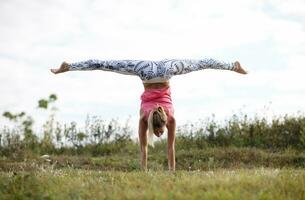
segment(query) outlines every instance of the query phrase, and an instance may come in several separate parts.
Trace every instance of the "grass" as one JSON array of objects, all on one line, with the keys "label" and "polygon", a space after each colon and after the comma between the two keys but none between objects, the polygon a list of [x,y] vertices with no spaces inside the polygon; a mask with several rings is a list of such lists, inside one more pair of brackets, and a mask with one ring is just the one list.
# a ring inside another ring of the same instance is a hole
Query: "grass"
[{"label": "grass", "polygon": [[110,154],[102,156],[80,155],[51,155],[50,161],[46,161],[35,154],[23,154],[23,157],[16,159],[4,156],[0,158],[0,199],[133,199],[286,199],[305,199],[305,152],[288,149],[281,151],[273,151],[265,149],[226,147],[184,150],[179,148],[176,153],[177,167],[176,173],[167,171],[166,149],[162,147],[149,150],[148,166],[150,170],[146,172],[140,171],[140,160],[138,150]]},{"label": "grass", "polygon": [[[57,100],[57,96],[53,94],[48,99],[40,99],[37,107],[50,111],[48,119],[43,126],[41,134],[33,130],[34,119],[24,112],[13,114],[5,111],[2,115],[15,125],[11,128],[6,127],[0,128],[0,200],[4,199],[280,199],[305,199],[305,119],[304,114],[300,113],[296,116],[287,115],[275,118],[269,123],[263,118],[250,119],[246,114],[235,115],[223,124],[215,121],[214,117],[177,128],[176,147],[176,172],[167,172],[166,141],[157,142],[154,149],[149,148],[148,166],[151,171],[145,172],[140,171],[139,144],[130,140],[131,130],[127,124],[121,127],[116,119],[108,123],[99,117],[86,118],[86,129],[79,129],[76,123],[63,124],[54,119],[56,107],[49,107]],[[41,159],[42,154],[51,154],[50,160]]]},{"label": "grass", "polygon": [[[218,147],[216,148],[194,149],[189,150],[177,149],[176,156],[176,169],[181,170],[205,170],[220,169],[257,168],[257,167],[274,168],[305,168],[305,153],[302,151],[287,150],[283,151],[273,151],[254,148]],[[51,155],[51,165],[53,165],[54,169],[60,169],[70,167],[77,169],[96,170],[102,170],[131,171],[139,170],[140,157],[138,149],[131,152],[124,152],[101,156],[81,155]],[[7,157],[0,158],[0,171],[35,171],[40,166],[46,163],[37,155],[30,154],[18,159]],[[149,169],[158,170],[166,170],[168,166],[166,154],[166,147],[163,148],[149,149],[148,165]]]},{"label": "grass", "polygon": [[136,171],[130,172],[85,170],[68,168],[55,170],[50,168],[42,169],[30,172],[0,172],[0,199],[279,199],[305,199],[305,170],[287,169],[274,169],[266,168],[248,169],[228,170],[222,169],[203,171],[185,171],[183,170],[174,172],[162,171],[152,171],[144,172]]}]

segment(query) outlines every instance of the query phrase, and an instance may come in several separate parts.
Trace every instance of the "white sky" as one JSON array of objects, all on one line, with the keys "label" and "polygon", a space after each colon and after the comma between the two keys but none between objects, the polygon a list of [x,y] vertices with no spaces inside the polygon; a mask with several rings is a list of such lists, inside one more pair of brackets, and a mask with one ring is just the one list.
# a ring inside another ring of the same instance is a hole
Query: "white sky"
[{"label": "white sky", "polygon": [[[210,57],[229,62],[239,60],[250,73],[247,77],[227,71],[207,70],[174,77],[171,79],[172,95],[178,125],[198,120],[214,114],[219,121],[228,118],[233,114],[241,111],[250,115],[266,116],[292,114],[305,111],[305,82],[303,78],[305,74],[305,1],[301,0],[286,1],[282,0],[234,0],[228,1],[212,0],[208,1],[166,0],[145,1],[141,0],[64,0],[31,0],[27,1],[17,0],[0,0],[0,7],[0,112],[9,111],[13,113],[24,111],[34,117],[38,127],[47,118],[47,114],[36,109],[37,101],[42,98],[46,98],[53,92],[60,98],[55,105],[59,108],[57,119],[63,122],[75,121],[83,125],[87,115],[96,115],[108,120],[116,118],[124,122],[130,117],[134,130],[136,131],[141,94],[143,90],[140,79],[136,77],[100,71],[72,72],[56,75],[49,72],[50,68],[58,67],[62,61],[74,62],[89,59],[139,59],[190,58],[197,59]],[[1,125],[7,122],[1,115]]]}]

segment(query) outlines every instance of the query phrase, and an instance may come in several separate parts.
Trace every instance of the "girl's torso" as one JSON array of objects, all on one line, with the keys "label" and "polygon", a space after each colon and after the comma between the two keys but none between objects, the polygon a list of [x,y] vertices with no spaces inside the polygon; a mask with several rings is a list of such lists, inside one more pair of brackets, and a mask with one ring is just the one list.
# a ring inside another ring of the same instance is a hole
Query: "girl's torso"
[{"label": "girl's torso", "polygon": [[156,83],[143,83],[145,90],[141,96],[141,100],[142,100],[141,104],[141,108],[140,112],[141,118],[144,118],[144,120],[147,120],[149,114],[152,109],[159,105],[163,107],[169,118],[174,116],[173,115],[174,111],[171,98],[171,94],[169,84],[169,82],[160,82]]},{"label": "girl's torso", "polygon": [[164,82],[150,83],[143,83],[145,90],[148,89],[160,89],[169,87],[169,81]]}]

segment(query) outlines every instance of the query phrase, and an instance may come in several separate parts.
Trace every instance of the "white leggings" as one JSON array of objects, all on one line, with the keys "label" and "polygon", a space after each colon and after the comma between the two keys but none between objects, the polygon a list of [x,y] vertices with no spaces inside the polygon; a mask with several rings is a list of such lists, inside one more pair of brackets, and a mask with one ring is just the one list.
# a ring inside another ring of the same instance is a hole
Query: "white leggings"
[{"label": "white leggings", "polygon": [[234,63],[227,63],[213,59],[191,60],[168,59],[164,60],[157,61],[139,60],[90,60],[79,62],[69,64],[69,71],[84,70],[98,70],[111,71],[123,74],[136,75],[140,77],[143,82],[161,82],[169,80],[172,76],[177,75],[188,73],[194,71],[206,69],[212,69],[233,70],[234,66]]}]

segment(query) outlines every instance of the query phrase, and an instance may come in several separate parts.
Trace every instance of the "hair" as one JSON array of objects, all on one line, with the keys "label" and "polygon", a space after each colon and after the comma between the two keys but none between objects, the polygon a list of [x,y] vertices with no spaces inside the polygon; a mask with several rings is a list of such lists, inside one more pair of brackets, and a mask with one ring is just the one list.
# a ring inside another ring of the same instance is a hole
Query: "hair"
[{"label": "hair", "polygon": [[153,136],[156,129],[159,128],[163,127],[166,124],[167,120],[167,116],[163,108],[163,107],[158,105],[158,106],[151,110],[148,117],[148,144],[154,147]]}]

